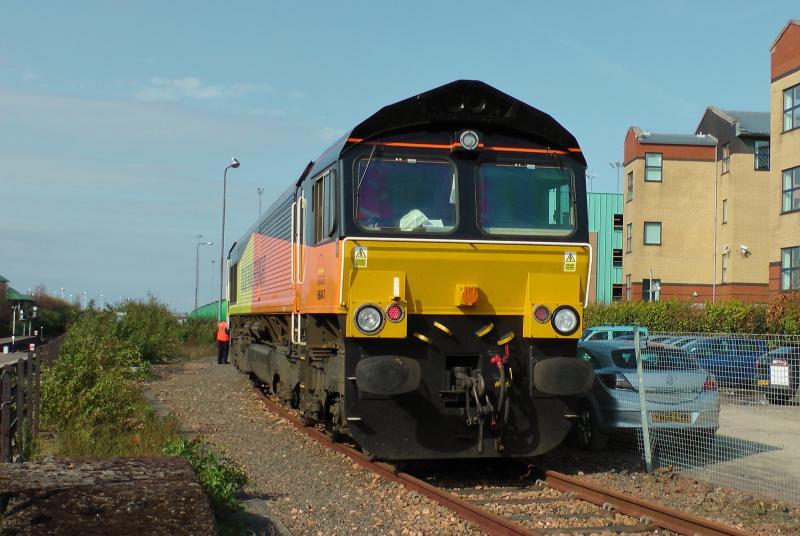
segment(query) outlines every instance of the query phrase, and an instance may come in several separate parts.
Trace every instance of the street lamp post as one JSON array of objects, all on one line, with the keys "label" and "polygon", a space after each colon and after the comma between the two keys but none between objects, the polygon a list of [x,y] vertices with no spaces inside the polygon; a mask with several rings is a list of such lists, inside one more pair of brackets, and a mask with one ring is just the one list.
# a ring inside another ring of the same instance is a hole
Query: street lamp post
[{"label": "street lamp post", "polygon": [[213,242],[199,242],[203,235],[196,235],[197,239],[196,250],[196,274],[195,297],[194,308],[196,311],[198,307],[199,289],[199,245],[213,245]]},{"label": "street lamp post", "polygon": [[620,175],[620,171],[623,167],[623,162],[616,161],[614,162],[609,162],[609,165],[617,170],[617,193],[621,193]]},{"label": "street lamp post", "polygon": [[593,182],[597,175],[595,174],[586,173],[586,178],[589,183],[589,191],[592,192],[593,190]]},{"label": "street lamp post", "polygon": [[215,285],[214,276],[215,278],[216,261],[213,259],[211,259],[211,269],[210,274],[211,272],[210,285],[210,295],[213,299]]},{"label": "street lamp post", "polygon": [[259,208],[258,212],[259,218],[261,215],[261,211],[262,205],[261,203],[262,199],[262,195],[264,191],[263,187],[257,187],[257,192],[259,200]]},{"label": "street lamp post", "polygon": [[227,174],[228,169],[232,168],[236,169],[240,166],[240,162],[236,158],[232,158],[232,162],[227,166],[226,166],[224,171],[223,186],[222,222],[221,238],[220,245],[220,264],[219,268],[220,274],[219,299],[218,306],[218,321],[222,320],[223,279],[224,253],[225,214],[226,208],[226,196]]}]

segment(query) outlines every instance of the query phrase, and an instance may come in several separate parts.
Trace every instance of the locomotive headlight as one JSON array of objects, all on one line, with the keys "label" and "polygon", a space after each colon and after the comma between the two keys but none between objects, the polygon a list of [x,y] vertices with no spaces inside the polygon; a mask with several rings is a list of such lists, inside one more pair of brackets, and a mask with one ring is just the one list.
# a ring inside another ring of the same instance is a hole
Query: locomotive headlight
[{"label": "locomotive headlight", "polygon": [[357,328],[362,332],[369,335],[376,333],[382,328],[384,321],[383,313],[381,311],[377,306],[370,304],[364,304],[356,311],[355,318],[355,323]]},{"label": "locomotive headlight", "polygon": [[579,323],[578,313],[571,307],[567,306],[561,306],[553,312],[551,323],[553,328],[561,335],[570,335],[578,329]]},{"label": "locomotive headlight", "polygon": [[470,150],[475,150],[478,146],[480,142],[480,138],[478,133],[472,130],[466,130],[461,132],[459,137],[459,141],[463,149]]}]

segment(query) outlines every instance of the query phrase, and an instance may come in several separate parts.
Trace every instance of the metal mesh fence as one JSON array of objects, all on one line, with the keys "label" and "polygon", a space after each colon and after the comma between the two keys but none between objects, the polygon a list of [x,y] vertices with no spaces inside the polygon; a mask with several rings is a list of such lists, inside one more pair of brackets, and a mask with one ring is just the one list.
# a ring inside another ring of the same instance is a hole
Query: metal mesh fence
[{"label": "metal mesh fence", "polygon": [[636,446],[649,467],[669,466],[693,478],[800,503],[800,336],[679,333],[652,333],[647,337],[637,335],[635,340],[581,343],[579,355],[593,364],[597,378],[588,406],[593,413],[589,424],[596,427],[595,447],[605,434]]}]

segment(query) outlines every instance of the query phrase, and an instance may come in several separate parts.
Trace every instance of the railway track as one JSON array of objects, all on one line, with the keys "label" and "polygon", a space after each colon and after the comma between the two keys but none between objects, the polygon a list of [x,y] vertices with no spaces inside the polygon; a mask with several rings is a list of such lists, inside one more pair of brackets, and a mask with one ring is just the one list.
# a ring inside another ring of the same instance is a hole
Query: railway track
[{"label": "railway track", "polygon": [[450,488],[437,487],[387,464],[373,461],[359,451],[345,444],[332,442],[324,432],[304,424],[297,414],[276,402],[256,386],[255,390],[268,410],[286,419],[296,428],[325,446],[346,455],[355,462],[387,479],[425,496],[456,513],[463,519],[476,525],[489,534],[504,536],[517,536],[617,534],[635,535],[654,534],[677,534],[691,536],[749,536],[748,532],[690,514],[682,512],[617,491],[603,488],[593,483],[554,471],[546,471],[543,478],[530,485],[499,487],[472,487]]}]

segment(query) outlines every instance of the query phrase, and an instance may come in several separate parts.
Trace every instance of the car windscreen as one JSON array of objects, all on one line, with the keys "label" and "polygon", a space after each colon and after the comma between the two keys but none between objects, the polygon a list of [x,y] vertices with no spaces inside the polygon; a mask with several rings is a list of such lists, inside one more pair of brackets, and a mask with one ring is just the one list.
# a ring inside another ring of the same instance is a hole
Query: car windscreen
[{"label": "car windscreen", "polygon": [[457,223],[457,201],[456,172],[454,167],[449,161],[427,160],[412,158],[364,158],[359,160],[356,169],[356,220],[363,229],[374,232],[382,231],[444,233],[454,230]]},{"label": "car windscreen", "polygon": [[[642,364],[644,369],[655,370],[694,370],[699,368],[695,360],[688,356],[685,352],[667,349],[651,349],[646,348],[641,351]],[[616,350],[612,352],[612,359],[615,365],[622,369],[636,369],[636,360],[635,349],[628,349]]]},{"label": "car windscreen", "polygon": [[478,183],[478,220],[481,229],[488,234],[496,235],[555,236],[570,236],[575,228],[574,187],[571,173],[566,168],[520,163],[511,164],[486,163],[479,166]]}]

